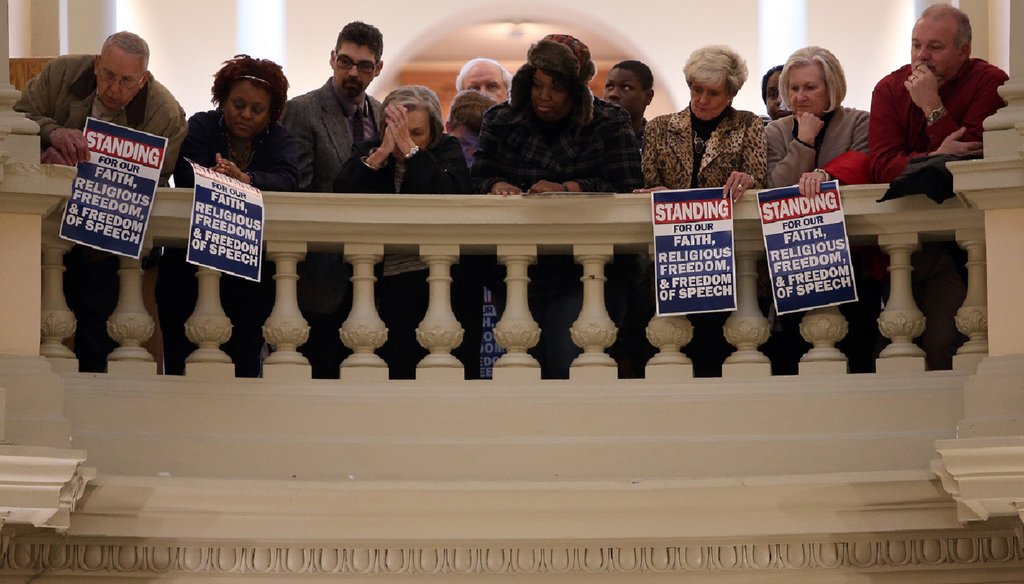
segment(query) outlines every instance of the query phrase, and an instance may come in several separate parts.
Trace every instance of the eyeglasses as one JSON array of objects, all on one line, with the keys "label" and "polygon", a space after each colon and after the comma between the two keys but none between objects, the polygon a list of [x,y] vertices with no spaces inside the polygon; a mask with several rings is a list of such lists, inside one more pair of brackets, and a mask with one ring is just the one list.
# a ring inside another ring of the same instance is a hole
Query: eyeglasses
[{"label": "eyeglasses", "polygon": [[349,71],[354,66],[357,68],[358,72],[365,74],[372,73],[375,69],[377,63],[370,61],[360,61],[356,62],[344,54],[336,54],[336,66],[343,71]]},{"label": "eyeglasses", "polygon": [[101,66],[99,69],[99,73],[105,83],[110,84],[115,82],[125,89],[131,89],[139,85],[144,80],[144,75],[139,77],[134,77],[119,75]]}]

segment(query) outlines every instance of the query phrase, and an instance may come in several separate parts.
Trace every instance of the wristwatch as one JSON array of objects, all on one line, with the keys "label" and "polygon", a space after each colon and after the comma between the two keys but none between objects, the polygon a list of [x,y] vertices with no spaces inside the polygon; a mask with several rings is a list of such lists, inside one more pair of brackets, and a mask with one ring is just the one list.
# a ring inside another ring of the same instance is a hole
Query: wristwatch
[{"label": "wristwatch", "polygon": [[414,145],[413,145],[405,156],[406,160],[412,157],[417,154],[419,150],[418,146]]},{"label": "wristwatch", "polygon": [[926,118],[929,125],[939,120],[946,112],[945,106],[941,106],[936,109],[931,111]]}]

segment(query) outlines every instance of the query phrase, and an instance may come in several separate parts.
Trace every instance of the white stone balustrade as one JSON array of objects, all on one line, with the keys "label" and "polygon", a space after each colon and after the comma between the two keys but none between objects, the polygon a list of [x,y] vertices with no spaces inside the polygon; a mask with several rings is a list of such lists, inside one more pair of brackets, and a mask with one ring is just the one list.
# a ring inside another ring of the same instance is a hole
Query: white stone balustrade
[{"label": "white stone balustrade", "polygon": [[[278,207],[278,231],[267,241],[268,257],[277,267],[275,306],[263,330],[276,349],[265,362],[270,373],[308,379],[308,363],[297,350],[306,341],[309,327],[296,306],[296,264],[304,257],[309,241],[343,250],[352,267],[352,308],[338,334],[353,353],[341,366],[341,380],[386,381],[388,366],[375,352],[386,342],[388,331],[377,311],[374,270],[388,246],[419,246],[421,259],[429,265],[429,307],[417,329],[417,339],[429,352],[417,369],[419,379],[461,379],[465,367],[451,353],[462,341],[464,325],[453,316],[451,267],[462,255],[496,250],[499,262],[505,266],[505,306],[494,337],[507,351],[495,364],[496,380],[540,379],[540,364],[529,353],[543,335],[529,308],[529,267],[537,261],[539,250],[571,250],[582,269],[583,305],[569,332],[583,351],[569,370],[576,381],[614,379],[618,369],[606,350],[616,339],[616,329],[605,307],[605,267],[614,250],[649,250],[650,228],[646,198],[637,194],[587,198],[587,214],[559,199],[502,199],[482,197],[374,197],[354,194],[328,200],[312,195],[270,193],[267,202]],[[985,236],[978,212],[953,199],[940,207],[922,197],[877,204],[878,187],[847,187],[844,192],[850,237],[859,242],[877,241],[891,257],[892,290],[879,321],[880,332],[893,340],[878,359],[879,370],[923,370],[923,353],[912,340],[922,332],[925,321],[910,292],[910,254],[917,248],[920,233],[956,233],[959,244],[968,251],[969,292],[959,315],[959,327],[971,340],[960,349],[956,367],[971,367],[987,353]],[[743,202],[737,205],[737,308],[723,327],[727,340],[738,349],[723,362],[724,377],[770,376],[770,362],[759,348],[768,337],[768,322],[757,306],[756,265],[764,253],[756,234],[755,209]],[[199,300],[185,332],[200,348],[188,357],[189,373],[225,369],[228,358],[219,347],[229,338],[231,327],[218,301],[219,274],[199,269]],[[153,319],[142,305],[139,264],[122,259],[122,299],[111,321],[123,346],[110,359],[118,367],[152,366],[151,355],[140,346]],[[71,334],[73,317],[62,297],[60,256],[69,245],[50,236],[43,246],[43,307],[40,352],[56,361],[70,358],[61,341]],[[692,366],[684,351],[693,338],[693,327],[685,317],[654,317],[647,324],[647,340],[659,351],[645,366],[650,380],[692,378]],[[847,359],[834,345],[846,335],[847,323],[835,307],[810,311],[804,316],[800,332],[814,347],[800,360],[802,373],[844,373]],[[188,192],[162,189],[151,233],[162,242],[183,238]],[[544,218],[535,223],[523,217]]]}]

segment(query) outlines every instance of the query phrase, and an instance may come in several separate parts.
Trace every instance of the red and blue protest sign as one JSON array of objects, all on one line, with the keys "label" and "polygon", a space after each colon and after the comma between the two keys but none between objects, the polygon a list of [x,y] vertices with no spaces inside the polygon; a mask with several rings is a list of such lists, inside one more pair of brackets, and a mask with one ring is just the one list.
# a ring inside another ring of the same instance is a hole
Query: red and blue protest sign
[{"label": "red and blue protest sign", "polygon": [[837,181],[821,183],[821,192],[813,197],[802,197],[797,186],[762,191],[757,194],[768,265],[776,311],[781,314],[857,301],[855,280],[841,199]]},{"label": "red and blue protest sign", "polygon": [[61,237],[87,246],[117,254],[136,258],[140,257],[167,144],[166,138],[94,119],[89,117],[83,130],[89,152],[89,159],[78,164],[76,176],[72,183],[72,194],[65,208],[60,231]]},{"label": "red and blue protest sign", "polygon": [[659,316],[732,310],[736,309],[736,298],[733,223],[733,203],[730,198],[722,196],[722,188],[652,192],[652,212],[655,248],[655,282],[657,298],[657,312]]},{"label": "red and blue protest sign", "polygon": [[187,257],[188,262],[258,282],[261,277],[262,244],[265,219],[262,192],[256,188],[199,165],[192,163],[195,176],[194,199],[189,233]]}]

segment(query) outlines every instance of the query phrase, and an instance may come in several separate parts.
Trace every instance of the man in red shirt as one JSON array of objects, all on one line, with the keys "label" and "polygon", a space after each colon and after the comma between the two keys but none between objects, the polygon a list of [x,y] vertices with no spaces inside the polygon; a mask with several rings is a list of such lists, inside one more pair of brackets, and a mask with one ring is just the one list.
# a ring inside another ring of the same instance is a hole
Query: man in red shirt
[{"label": "man in red shirt", "polygon": [[[929,155],[978,156],[982,154],[983,121],[1005,104],[996,89],[1008,79],[1007,73],[982,60],[971,58],[971,24],[966,14],[948,5],[933,5],[924,11],[914,27],[912,37],[911,63],[891,73],[880,81],[873,90],[869,129],[869,155],[873,182],[890,183],[905,169],[910,159]],[[955,316],[964,299],[966,288],[957,266],[959,253],[954,243],[924,243],[920,251],[912,256],[914,296],[926,318],[926,328],[920,340],[929,370],[951,368],[953,352],[962,339],[955,327]]]},{"label": "man in red shirt", "polygon": [[966,14],[948,5],[933,5],[923,12],[912,32],[911,63],[889,74],[876,85],[872,97],[869,137],[870,158],[873,181],[889,183],[902,172],[911,158],[932,154],[964,156],[982,153],[983,120],[1006,104],[996,91],[1009,77],[1002,70],[980,59],[971,58],[971,24]]}]

